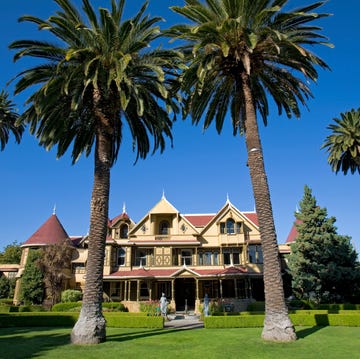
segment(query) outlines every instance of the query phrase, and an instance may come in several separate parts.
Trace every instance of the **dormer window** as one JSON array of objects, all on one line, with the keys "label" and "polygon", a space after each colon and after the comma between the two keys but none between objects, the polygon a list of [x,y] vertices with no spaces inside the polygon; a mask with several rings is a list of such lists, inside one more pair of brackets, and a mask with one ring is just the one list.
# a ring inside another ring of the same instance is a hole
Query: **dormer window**
[{"label": "dormer window", "polygon": [[220,225],[220,233],[223,234],[237,234],[241,232],[241,227],[242,223],[240,222],[236,222],[231,218],[230,218],[225,221],[227,222],[221,222]]},{"label": "dormer window", "polygon": [[164,220],[165,221],[161,221],[159,225],[159,234],[164,235],[168,235],[169,233],[169,228],[170,226],[168,221]]},{"label": "dormer window", "polygon": [[120,228],[120,238],[123,239],[124,239],[128,238],[128,225],[124,224],[122,224]]}]

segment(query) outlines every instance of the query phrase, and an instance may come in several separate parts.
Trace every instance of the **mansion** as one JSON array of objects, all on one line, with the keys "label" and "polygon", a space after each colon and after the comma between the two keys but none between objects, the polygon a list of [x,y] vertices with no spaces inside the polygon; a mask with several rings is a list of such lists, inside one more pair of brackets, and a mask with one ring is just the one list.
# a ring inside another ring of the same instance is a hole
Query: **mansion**
[{"label": "mansion", "polygon": [[[108,222],[108,235],[106,241],[103,276],[104,300],[120,301],[131,311],[139,311],[141,301],[158,300],[164,292],[173,311],[200,311],[200,306],[206,293],[212,299],[223,301],[227,308],[235,311],[246,310],[247,304],[255,300],[264,300],[263,273],[263,260],[257,216],[255,212],[241,212],[228,200],[217,213],[205,214],[181,214],[163,195],[159,202],[137,223],[133,221],[124,208],[122,213]],[[21,278],[30,250],[57,243],[69,238],[76,249],[68,282],[66,288],[84,290],[87,265],[87,255],[88,237],[70,237],[66,232],[55,213],[22,245],[22,258],[17,274],[18,279],[15,291],[14,303],[19,303],[19,289],[21,285]]]}]

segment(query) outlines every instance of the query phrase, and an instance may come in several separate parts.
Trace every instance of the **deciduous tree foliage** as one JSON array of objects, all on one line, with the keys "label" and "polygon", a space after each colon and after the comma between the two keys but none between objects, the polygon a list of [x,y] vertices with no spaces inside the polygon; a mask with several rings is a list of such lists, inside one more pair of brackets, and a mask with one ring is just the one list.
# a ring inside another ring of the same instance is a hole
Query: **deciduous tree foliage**
[{"label": "deciduous tree foliage", "polygon": [[61,292],[66,284],[67,279],[69,279],[71,272],[71,261],[75,249],[68,239],[62,242],[64,243],[55,244],[44,247],[41,251],[39,261],[39,265],[44,277],[45,291],[47,299],[50,299],[52,306],[61,300]]},{"label": "deciduous tree foliage", "polygon": [[326,208],[322,208],[319,206],[309,187],[305,185],[304,195],[300,203],[299,211],[294,214],[300,223],[296,224],[298,234],[295,241],[291,246],[291,253],[289,257],[289,267],[292,278],[292,287],[295,295],[299,298],[305,298],[319,302],[340,301],[345,299],[356,293],[358,289],[360,275],[359,270],[359,264],[357,261],[357,255],[351,243],[351,237],[337,234],[337,229],[334,224],[336,220],[334,217],[328,217]]},{"label": "deciduous tree foliage", "polygon": [[12,242],[14,243],[8,245],[4,248],[3,252],[0,252],[0,263],[5,264],[19,264],[21,259],[21,249],[20,245],[15,242]]}]

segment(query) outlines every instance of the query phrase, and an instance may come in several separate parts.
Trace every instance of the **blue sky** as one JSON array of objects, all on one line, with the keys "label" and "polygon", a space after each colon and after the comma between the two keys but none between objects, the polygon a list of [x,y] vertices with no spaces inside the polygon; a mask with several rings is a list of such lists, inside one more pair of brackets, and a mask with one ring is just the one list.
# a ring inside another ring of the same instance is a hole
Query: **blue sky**
[{"label": "blue sky", "polygon": [[[360,4],[359,0],[346,0],[346,6],[340,0],[330,0],[320,9],[334,15],[319,22],[335,48],[319,47],[313,50],[332,67],[330,72],[319,69],[319,79],[317,84],[310,84],[315,98],[308,102],[308,109],[303,108],[301,119],[290,119],[278,116],[276,110],[272,108],[266,129],[261,123],[260,128],[279,244],[284,243],[294,220],[294,212],[302,197],[305,183],[311,188],[320,206],[327,208],[329,216],[336,216],[338,233],[351,236],[356,249],[360,252],[360,233],[358,204],[360,200],[359,175],[334,175],[327,163],[327,154],[320,148],[329,132],[326,127],[342,112],[360,107],[359,98],[360,71],[358,56],[360,44],[357,40],[359,34],[358,19]],[[110,204],[110,219],[121,213],[125,202],[127,213],[136,221],[142,218],[160,199],[164,190],[167,199],[182,213],[215,213],[223,206],[228,195],[231,202],[242,211],[254,210],[254,202],[246,158],[244,138],[233,137],[229,122],[219,137],[213,126],[203,133],[201,126],[195,127],[188,121],[179,120],[174,126],[174,147],[168,146],[163,154],[156,154],[134,165],[135,156],[128,138],[124,139],[116,165],[112,168]],[[0,249],[14,241],[22,244],[51,215],[54,207],[59,218],[69,235],[81,235],[87,233],[89,225],[89,212],[93,173],[93,159],[83,157],[73,166],[69,154],[57,160],[55,150],[47,152],[37,144],[37,140],[26,132],[20,146],[11,138],[5,150],[0,153],[0,186],[1,190],[0,213]],[[1,61],[0,88],[5,88],[12,94],[12,87],[6,87],[6,83],[21,70],[30,66],[27,61],[12,62],[13,53],[7,49],[8,44],[16,39],[41,38],[46,35],[36,30],[34,26],[16,21],[21,15],[30,14],[45,18],[52,14],[57,6],[51,0],[13,0],[0,2],[0,12],[2,16],[0,36],[0,57]],[[184,4],[182,0],[150,0],[149,13],[167,18],[166,26],[182,19],[169,11],[168,6]],[[143,0],[127,0],[129,14],[138,9]],[[288,0],[291,8],[315,2],[306,0]],[[13,98],[21,112],[26,97],[22,95]],[[93,4],[108,7],[109,0],[95,0]]]}]

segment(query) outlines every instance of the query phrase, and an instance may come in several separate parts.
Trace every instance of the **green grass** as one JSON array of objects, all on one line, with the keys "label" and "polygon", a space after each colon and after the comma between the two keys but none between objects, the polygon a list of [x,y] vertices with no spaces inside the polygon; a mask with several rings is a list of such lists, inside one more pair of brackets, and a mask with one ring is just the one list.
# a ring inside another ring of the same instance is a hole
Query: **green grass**
[{"label": "green grass", "polygon": [[171,329],[129,329],[107,328],[107,341],[101,345],[83,346],[77,346],[69,344],[70,328],[0,328],[0,359],[6,359],[32,358],[95,359],[119,358],[123,359],[138,358],[150,359],[154,358],[158,359],[167,358],[210,359],[217,358],[226,359],[247,358],[266,359],[270,358],[281,359],[308,359],[312,358],[321,359],[355,359],[360,358],[360,327],[327,327],[297,327],[298,340],[292,343],[284,344],[264,342],[260,337],[262,328],[230,329],[195,329],[191,330]]}]

